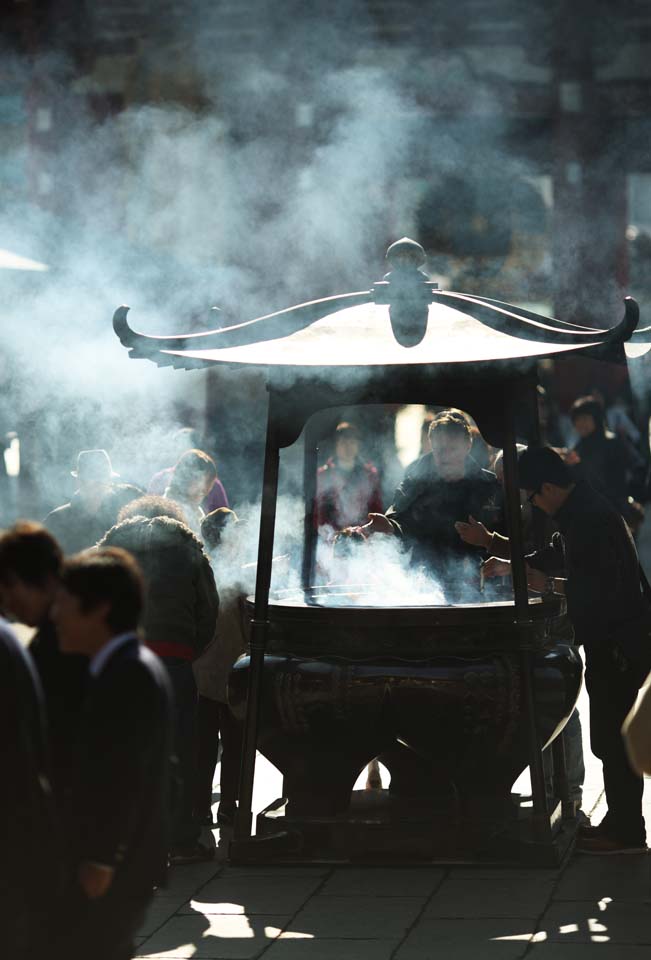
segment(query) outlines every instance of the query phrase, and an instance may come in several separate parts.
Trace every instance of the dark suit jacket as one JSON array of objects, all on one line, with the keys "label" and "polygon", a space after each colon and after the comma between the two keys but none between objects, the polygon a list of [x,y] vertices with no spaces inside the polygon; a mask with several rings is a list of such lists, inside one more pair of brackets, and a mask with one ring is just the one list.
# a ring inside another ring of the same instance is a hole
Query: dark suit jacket
[{"label": "dark suit jacket", "polygon": [[71,841],[78,862],[89,860],[116,867],[115,886],[124,892],[135,895],[144,893],[164,878],[168,848],[170,758],[172,749],[172,699],[167,675],[160,660],[134,638],[112,654],[97,677],[90,677],[86,705],[82,714],[78,760],[73,791],[70,823]]},{"label": "dark suit jacket", "polygon": [[62,843],[49,781],[42,695],[38,678],[28,656],[5,621],[0,618],[0,756],[2,760],[2,786],[0,790],[0,844],[2,868],[0,872],[0,913],[4,946],[8,956],[19,956],[34,932],[34,927],[42,924],[46,898],[52,903],[62,893],[63,870]]}]

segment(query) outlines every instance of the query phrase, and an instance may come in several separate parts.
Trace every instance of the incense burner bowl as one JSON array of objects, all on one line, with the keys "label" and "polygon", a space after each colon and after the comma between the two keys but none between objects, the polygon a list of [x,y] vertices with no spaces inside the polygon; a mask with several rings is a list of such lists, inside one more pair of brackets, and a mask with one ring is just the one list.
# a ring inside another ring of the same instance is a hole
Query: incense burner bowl
[{"label": "incense burner bowl", "polygon": [[[347,595],[320,593],[270,602],[269,631],[262,687],[258,748],[283,773],[287,815],[306,817],[334,817],[347,813],[355,780],[370,761],[378,756],[391,773],[390,794],[396,798],[453,808],[467,815],[481,808],[482,816],[509,803],[512,784],[529,763],[522,660],[524,642],[531,650],[539,735],[543,744],[552,740],[570,716],[580,689],[582,668],[579,656],[567,638],[564,598],[556,597],[531,602],[529,624],[516,624],[513,602],[446,607],[403,607],[339,606]],[[229,701],[234,714],[244,717],[250,663],[247,655],[236,663],[229,680]]]}]

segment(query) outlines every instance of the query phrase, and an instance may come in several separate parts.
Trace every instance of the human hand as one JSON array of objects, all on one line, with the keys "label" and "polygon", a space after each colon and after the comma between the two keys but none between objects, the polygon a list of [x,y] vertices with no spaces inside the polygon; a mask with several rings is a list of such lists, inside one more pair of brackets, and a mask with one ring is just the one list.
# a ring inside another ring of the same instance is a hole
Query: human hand
[{"label": "human hand", "polygon": [[482,570],[484,578],[491,578],[507,576],[511,574],[511,565],[510,561],[500,559],[496,557],[489,557],[482,566]]},{"label": "human hand", "polygon": [[97,899],[105,895],[108,891],[112,883],[114,874],[114,868],[103,864],[99,864],[88,861],[83,861],[78,868],[78,881],[88,899],[93,900]]},{"label": "human hand", "polygon": [[568,450],[564,453],[563,458],[564,462],[569,466],[573,466],[577,465],[581,462],[581,458],[575,450]]},{"label": "human hand", "polygon": [[384,514],[376,513],[369,513],[368,518],[369,522],[360,528],[365,536],[376,533],[393,534],[393,526]]},{"label": "human hand", "polygon": [[476,520],[473,516],[468,516],[468,523],[460,521],[455,522],[454,527],[463,542],[471,545],[488,549],[492,540],[492,536],[482,522]]}]

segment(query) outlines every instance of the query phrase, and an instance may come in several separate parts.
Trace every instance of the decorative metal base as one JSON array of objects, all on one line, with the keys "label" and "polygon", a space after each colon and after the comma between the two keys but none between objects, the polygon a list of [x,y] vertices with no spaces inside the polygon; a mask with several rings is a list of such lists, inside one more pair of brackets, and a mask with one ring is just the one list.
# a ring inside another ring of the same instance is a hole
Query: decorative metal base
[{"label": "decorative metal base", "polygon": [[232,843],[229,852],[230,863],[327,864],[407,865],[462,864],[528,865],[543,867],[556,867],[564,860],[573,843],[576,828],[574,819],[562,820],[560,803],[549,817],[541,821],[534,817],[531,808],[519,805],[520,797],[512,795],[512,808],[498,819],[492,816],[452,820],[448,811],[438,811],[397,800],[386,791],[354,791],[348,814],[335,817],[294,817],[286,813],[286,801],[278,798],[257,816],[257,836]]}]

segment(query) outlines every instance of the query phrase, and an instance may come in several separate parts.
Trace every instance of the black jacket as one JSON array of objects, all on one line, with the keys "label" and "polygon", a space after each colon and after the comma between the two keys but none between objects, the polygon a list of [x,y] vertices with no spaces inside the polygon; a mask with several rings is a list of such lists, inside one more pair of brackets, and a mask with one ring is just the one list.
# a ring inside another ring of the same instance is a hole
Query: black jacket
[{"label": "black jacket", "polygon": [[577,477],[590,483],[596,491],[604,496],[621,512],[626,510],[628,489],[627,485],[628,473],[632,463],[628,448],[620,438],[610,433],[596,431],[578,442],[574,449],[580,458],[580,463],[573,469]]},{"label": "black jacket", "polygon": [[0,755],[2,759],[2,787],[0,791],[0,843],[2,866],[0,873],[0,913],[2,917],[3,955],[20,957],[38,931],[34,928],[43,923],[43,913],[62,891],[63,871],[63,846],[49,782],[44,709],[38,678],[29,658],[6,623],[0,618]]},{"label": "black jacket", "polygon": [[171,727],[172,697],[166,672],[160,660],[134,638],[115,651],[97,677],[91,678],[81,727],[77,766],[69,820],[70,839],[76,862],[88,860],[114,866],[116,870],[115,885],[123,892],[135,895],[144,894],[164,878],[167,857],[170,792]]},{"label": "black jacket", "polygon": [[469,457],[465,478],[455,482],[446,482],[438,476],[432,454],[426,454],[410,467],[395,493],[393,504],[385,514],[412,553],[412,563],[422,564],[446,586],[447,592],[461,590],[460,596],[448,596],[454,603],[462,599],[466,562],[477,574],[482,556],[478,548],[463,543],[454,526],[456,521],[467,522],[469,514],[482,521],[493,530],[501,527],[501,489],[494,474],[482,469]]},{"label": "black jacket", "polygon": [[530,555],[527,559],[533,567],[555,573],[562,564],[558,556],[562,550],[567,578],[566,591],[568,614],[573,624],[577,643],[583,643],[587,652],[605,652],[616,645],[623,648],[634,658],[644,657],[649,646],[649,629],[651,625],[651,613],[641,585],[637,552],[631,535],[623,519],[611,503],[585,483],[577,483],[563,506],[555,516],[561,535],[545,548]]},{"label": "black jacket", "polygon": [[75,494],[69,503],[63,505],[50,512],[46,517],[44,523],[47,528],[58,541],[65,554],[71,554],[94,546],[117,521],[118,514],[123,506],[142,495],[142,489],[130,484],[113,484],[111,489],[96,511],[90,512],[86,509],[79,494]]},{"label": "black jacket", "polygon": [[81,712],[85,697],[88,674],[88,658],[79,654],[64,654],[60,652],[55,627],[49,620],[40,626],[28,648],[38,672],[45,700],[51,767],[55,792],[62,800],[70,789]]}]

